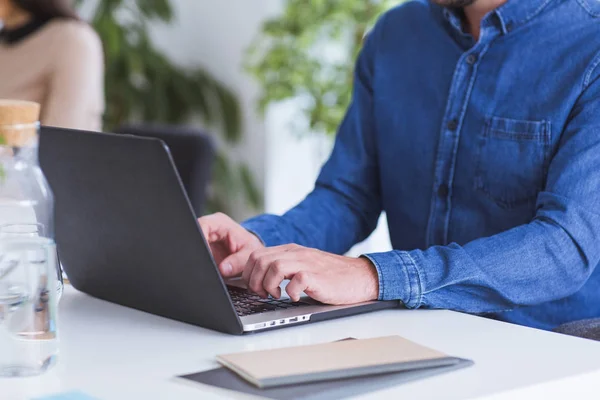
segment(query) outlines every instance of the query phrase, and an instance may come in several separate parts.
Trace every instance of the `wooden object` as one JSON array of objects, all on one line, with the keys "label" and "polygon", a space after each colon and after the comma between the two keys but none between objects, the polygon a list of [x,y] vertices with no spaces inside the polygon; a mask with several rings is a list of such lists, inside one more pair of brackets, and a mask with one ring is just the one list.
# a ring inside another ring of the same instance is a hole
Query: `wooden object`
[{"label": "wooden object", "polygon": [[39,103],[15,100],[0,100],[0,145],[15,147],[23,147],[30,144],[37,139],[37,134],[39,126],[40,107]]}]

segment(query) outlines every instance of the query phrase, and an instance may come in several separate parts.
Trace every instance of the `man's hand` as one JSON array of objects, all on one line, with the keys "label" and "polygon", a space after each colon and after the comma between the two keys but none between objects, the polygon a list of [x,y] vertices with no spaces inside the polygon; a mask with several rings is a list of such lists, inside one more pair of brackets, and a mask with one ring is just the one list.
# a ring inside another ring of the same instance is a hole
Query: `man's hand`
[{"label": "man's hand", "polygon": [[207,240],[214,258],[222,275],[226,278],[238,276],[242,273],[247,263],[249,256],[256,250],[264,247],[260,240],[226,215],[221,213],[211,215],[199,218],[199,223]]},{"label": "man's hand", "polygon": [[280,285],[285,278],[290,280],[286,290],[292,301],[298,301],[303,291],[312,298],[323,303],[337,305],[354,304],[367,301],[377,300],[379,291],[378,276],[376,269],[368,259],[343,257],[324,252],[295,245],[287,245],[276,247],[258,249],[251,254],[242,275],[247,284],[249,289],[265,299],[269,294],[276,298],[281,298],[281,292]]}]

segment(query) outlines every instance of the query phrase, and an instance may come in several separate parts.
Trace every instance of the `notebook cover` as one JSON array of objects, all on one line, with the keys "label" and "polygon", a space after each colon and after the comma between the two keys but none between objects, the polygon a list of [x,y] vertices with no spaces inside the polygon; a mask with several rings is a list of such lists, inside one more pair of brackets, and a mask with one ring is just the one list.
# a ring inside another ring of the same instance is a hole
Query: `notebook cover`
[{"label": "notebook cover", "polygon": [[[461,359],[459,363],[445,367],[429,368],[422,370],[415,370],[374,376],[353,378],[287,386],[264,389],[260,389],[249,383],[233,372],[225,368],[220,368],[178,377],[179,380],[193,384],[209,385],[219,390],[234,391],[264,398],[280,400],[332,400],[350,397],[385,389],[413,381],[430,377],[464,368],[473,365],[473,361]],[[206,389],[208,387],[197,385]]]},{"label": "notebook cover", "polygon": [[445,354],[410,341],[399,336],[391,336],[378,338],[328,343],[271,350],[222,355],[217,358],[220,363],[256,386],[262,388],[347,378],[453,365],[460,362],[459,358],[449,357]]}]

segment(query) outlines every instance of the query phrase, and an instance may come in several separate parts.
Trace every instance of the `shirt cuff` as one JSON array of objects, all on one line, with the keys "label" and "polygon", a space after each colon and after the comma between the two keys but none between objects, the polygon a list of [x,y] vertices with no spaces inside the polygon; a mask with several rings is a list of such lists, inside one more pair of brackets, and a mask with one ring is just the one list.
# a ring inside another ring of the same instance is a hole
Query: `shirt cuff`
[{"label": "shirt cuff", "polygon": [[379,300],[401,300],[407,308],[419,308],[422,304],[422,291],[420,275],[417,264],[408,252],[398,251],[391,251],[389,252],[363,255],[373,263],[377,271],[379,279]]},{"label": "shirt cuff", "polygon": [[281,224],[279,220],[281,217],[269,214],[265,214],[249,219],[241,224],[244,228],[259,238],[266,247],[270,247],[288,244],[280,233],[281,231]]}]

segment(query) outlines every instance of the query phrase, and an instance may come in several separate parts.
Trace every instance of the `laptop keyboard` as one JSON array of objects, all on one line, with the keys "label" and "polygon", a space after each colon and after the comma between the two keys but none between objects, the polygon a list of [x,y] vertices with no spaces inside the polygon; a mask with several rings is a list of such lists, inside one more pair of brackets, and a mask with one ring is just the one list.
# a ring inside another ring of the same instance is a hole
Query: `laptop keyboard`
[{"label": "laptop keyboard", "polygon": [[308,303],[300,302],[292,302],[291,300],[287,299],[278,300],[270,297],[268,299],[264,299],[244,289],[228,286],[228,290],[236,311],[239,316],[244,316],[268,312],[300,307],[308,305]]}]

